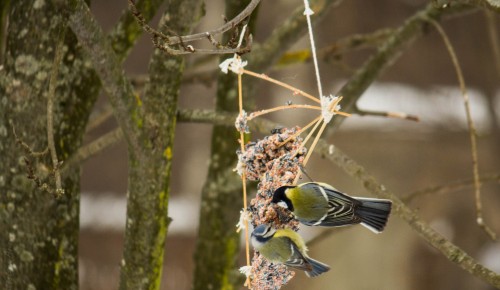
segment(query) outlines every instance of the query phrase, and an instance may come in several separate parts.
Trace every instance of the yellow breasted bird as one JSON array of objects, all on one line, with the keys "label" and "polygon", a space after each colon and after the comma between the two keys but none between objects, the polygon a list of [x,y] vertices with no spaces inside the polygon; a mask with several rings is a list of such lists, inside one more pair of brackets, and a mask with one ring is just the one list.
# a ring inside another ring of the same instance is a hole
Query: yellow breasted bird
[{"label": "yellow breasted bird", "polygon": [[251,240],[253,247],[263,256],[272,263],[277,263],[284,264],[289,267],[304,271],[308,277],[314,277],[330,270],[329,266],[313,259],[307,255],[307,248],[301,236],[291,229],[275,229],[269,225],[262,224],[256,227],[252,233]]},{"label": "yellow breasted bird", "polygon": [[335,227],[356,224],[361,224],[376,233],[382,232],[386,224],[391,211],[392,202],[390,200],[371,198],[352,197],[338,191],[330,185],[323,183],[310,182],[301,184],[297,186],[283,186],[274,191],[272,202],[290,210],[301,223],[311,226],[318,226]]}]

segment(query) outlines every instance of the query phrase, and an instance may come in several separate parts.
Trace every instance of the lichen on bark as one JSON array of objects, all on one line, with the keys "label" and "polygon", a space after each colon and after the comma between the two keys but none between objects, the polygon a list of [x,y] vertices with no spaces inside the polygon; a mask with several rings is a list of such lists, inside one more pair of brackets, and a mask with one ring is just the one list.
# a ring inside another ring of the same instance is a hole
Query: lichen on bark
[{"label": "lichen on bark", "polygon": [[[184,58],[167,55],[159,50],[155,50],[149,66],[149,82],[146,86],[144,95],[137,104],[135,116],[129,116],[134,119],[138,133],[137,138],[138,148],[130,148],[129,153],[129,183],[127,201],[127,216],[124,253],[122,263],[120,281],[120,289],[159,289],[163,265],[165,241],[170,221],[168,214],[168,203],[171,167],[172,163],[172,152],[177,114],[177,103],[184,64]],[[180,34],[188,33],[201,16],[202,0],[168,0],[166,10],[159,25],[166,34],[166,26]],[[139,154],[133,151],[139,149]]]},{"label": "lichen on bark", "polygon": [[[48,83],[54,60],[54,49],[60,30],[65,26],[71,9],[63,2],[37,1],[12,1],[9,10],[10,19],[5,57],[0,73],[0,152],[3,157],[0,167],[0,229],[4,234],[0,238],[0,285],[6,289],[78,289],[78,262],[77,258],[79,207],[79,166],[71,167],[64,171],[62,186],[66,193],[57,199],[47,191],[54,184],[50,172],[53,166],[47,155],[34,156],[21,145],[23,141],[33,151],[43,151],[47,146],[47,97]],[[79,148],[90,111],[97,97],[100,87],[100,81],[86,59],[72,32],[65,28],[63,61],[58,70],[54,107],[54,135],[56,148],[59,159],[64,161]],[[131,46],[137,38],[135,34],[130,36],[129,41],[124,47]],[[42,186],[35,184],[33,177],[39,178]],[[121,51],[122,59],[128,48]],[[153,12],[158,5],[149,6]],[[33,175],[30,180],[27,175]]]},{"label": "lichen on bark", "polygon": [[[28,286],[37,289],[78,289],[78,273],[77,252],[79,209],[79,168],[72,168],[63,176],[62,185],[67,194],[56,199],[52,193],[54,180],[50,173],[53,165],[47,155],[33,156],[20,145],[21,141],[28,145],[33,151],[43,151],[47,146],[47,84],[54,61],[54,51],[60,30],[64,29],[64,51],[63,60],[58,70],[60,75],[64,74],[64,78],[58,76],[55,98],[54,115],[54,134],[57,153],[63,160],[80,146],[83,131],[95,94],[90,85],[97,80],[95,75],[85,74],[89,69],[85,67],[81,52],[77,47],[71,32],[65,28],[68,13],[61,13],[61,7],[49,2],[37,6],[30,1],[13,1],[10,7],[10,19],[4,65],[1,75],[0,90],[3,104],[0,108],[0,126],[2,133],[0,137],[0,154],[4,157],[0,165],[0,223],[2,232],[7,234],[0,237],[1,258],[0,267],[0,284],[7,289],[24,289]],[[39,186],[27,177],[29,169],[47,187]]]}]

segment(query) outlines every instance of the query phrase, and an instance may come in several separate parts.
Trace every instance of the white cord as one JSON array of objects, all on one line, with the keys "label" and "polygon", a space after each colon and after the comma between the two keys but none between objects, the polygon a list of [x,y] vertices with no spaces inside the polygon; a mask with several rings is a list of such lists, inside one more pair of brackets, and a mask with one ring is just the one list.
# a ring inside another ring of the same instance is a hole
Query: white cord
[{"label": "white cord", "polygon": [[304,0],[304,4],[305,8],[304,13],[307,19],[308,29],[310,40],[312,54],[315,71],[318,88],[320,98],[323,98],[322,87],[320,78],[319,67],[316,52],[316,48],[314,39],[312,26],[311,22],[311,18],[310,16],[315,13],[314,12],[310,7],[309,2],[309,0]]},{"label": "white cord", "polygon": [[247,24],[245,24],[242,29],[238,43],[237,48],[240,48],[242,44],[243,39],[247,28]]}]

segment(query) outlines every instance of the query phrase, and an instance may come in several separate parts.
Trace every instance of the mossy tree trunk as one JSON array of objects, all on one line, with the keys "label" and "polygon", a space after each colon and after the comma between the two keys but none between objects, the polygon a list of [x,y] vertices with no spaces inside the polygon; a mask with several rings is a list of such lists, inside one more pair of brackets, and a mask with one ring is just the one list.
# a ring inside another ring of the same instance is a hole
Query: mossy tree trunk
[{"label": "mossy tree trunk", "polygon": [[[73,0],[75,13],[70,17],[70,25],[77,35],[81,44],[85,47],[91,61],[98,74],[109,97],[114,113],[128,146],[129,160],[129,181],[124,256],[122,263],[120,282],[120,289],[159,289],[162,271],[165,239],[169,222],[168,213],[168,194],[174,132],[176,120],[177,100],[183,66],[183,59],[169,56],[156,51],[150,65],[150,80],[144,97],[138,96],[133,90],[120,65],[120,58],[113,50],[116,46],[107,41],[101,28],[92,17],[88,8],[79,0]],[[167,8],[160,24],[161,29],[167,29],[164,25],[180,34],[187,33],[201,15],[202,2],[198,0],[181,1],[180,0],[167,1]]]},{"label": "mossy tree trunk", "polygon": [[[240,239],[235,227],[236,223],[239,219],[239,213],[243,205],[241,194],[242,190],[240,177],[232,170],[236,164],[236,151],[239,147],[239,134],[235,129],[224,126],[214,125],[212,133],[210,161],[207,178],[202,193],[198,236],[195,255],[194,289],[235,289],[241,285],[242,279],[238,279],[237,262],[240,246]],[[218,79],[215,112],[238,112],[237,80],[234,74],[220,74]],[[226,18],[231,19],[244,9],[250,1],[243,1],[227,0],[226,5]],[[232,55],[222,55],[221,60],[232,57]],[[230,38],[226,34],[223,40],[227,41]],[[255,22],[250,22],[251,27]],[[256,17],[255,11],[252,17]]]},{"label": "mossy tree trunk", "polygon": [[75,37],[66,27],[67,17],[65,8],[49,1],[20,1],[10,2],[10,20],[7,39],[4,66],[0,74],[0,155],[2,159],[0,167],[0,248],[2,252],[0,262],[0,284],[3,289],[78,289],[77,247],[79,226],[79,187],[80,175],[79,168],[72,168],[62,175],[62,187],[65,192],[61,197],[55,198],[54,176],[50,173],[54,167],[48,154],[33,155],[20,142],[24,143],[33,151],[45,151],[48,145],[47,130],[47,106],[49,81],[54,63],[55,49],[59,40],[64,41],[62,61],[59,67],[53,109],[55,147],[59,160],[64,160],[80,146],[86,122],[97,93],[93,85],[98,79],[86,66],[76,45]]},{"label": "mossy tree trunk", "polygon": [[[145,94],[137,104],[137,116],[135,120],[139,133],[138,137],[139,141],[140,155],[129,151],[129,181],[124,255],[121,272],[120,289],[159,289],[163,264],[165,240],[170,220],[168,216],[168,204],[170,177],[173,152],[173,145],[176,122],[177,103],[181,78],[184,66],[184,58],[170,56],[159,50],[155,50],[149,66],[149,72],[150,80],[146,87]],[[167,9],[159,25],[160,29],[167,33],[166,26],[182,35],[188,34],[201,16],[202,10],[202,0],[167,0]]]},{"label": "mossy tree trunk", "polygon": [[[0,71],[0,151],[2,158],[0,165],[0,232],[0,284],[2,289],[78,289],[77,257],[79,209],[79,191],[80,173],[79,166],[66,170],[63,174],[62,184],[65,194],[57,199],[54,195],[54,177],[51,171],[53,167],[48,153],[40,155],[36,151],[47,151],[47,105],[49,80],[54,63],[55,49],[59,40],[64,41],[62,61],[58,68],[56,92],[54,96],[54,136],[58,159],[63,162],[80,147],[88,117],[100,89],[100,81],[92,67],[88,66],[75,36],[70,30],[65,28],[70,9],[62,3],[54,6],[51,1],[11,1],[10,7],[2,1],[2,12],[8,8],[9,14],[2,13],[0,22],[5,23],[6,14],[10,19],[6,43],[1,42],[3,67]],[[120,20],[110,38],[115,44],[114,48],[122,61],[142,31],[127,12]],[[151,19],[162,0],[144,0],[138,2],[138,6],[143,12],[146,19]],[[61,29],[65,29],[63,40],[59,37]],[[34,180],[39,179],[40,187]]]}]

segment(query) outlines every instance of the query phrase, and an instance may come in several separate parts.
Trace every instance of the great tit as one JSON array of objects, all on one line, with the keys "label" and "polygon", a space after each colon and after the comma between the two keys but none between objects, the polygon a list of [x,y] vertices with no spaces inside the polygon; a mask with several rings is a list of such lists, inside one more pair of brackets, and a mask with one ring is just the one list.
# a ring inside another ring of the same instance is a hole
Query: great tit
[{"label": "great tit", "polygon": [[301,223],[311,226],[318,226],[335,227],[361,223],[364,226],[376,233],[382,232],[387,222],[391,209],[392,202],[390,200],[369,198],[352,197],[338,191],[328,184],[322,183],[309,182],[301,184],[297,186],[283,186],[274,191],[272,202],[290,210]]},{"label": "great tit", "polygon": [[252,233],[251,240],[253,247],[268,260],[273,263],[280,263],[293,268],[305,271],[306,275],[309,277],[315,277],[330,270],[329,266],[320,262],[310,258],[306,253],[307,249],[305,243],[300,235],[291,229],[275,229],[269,225],[262,224],[256,227]]}]

